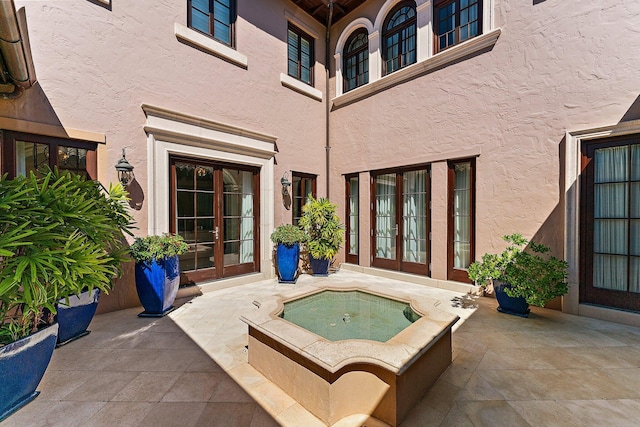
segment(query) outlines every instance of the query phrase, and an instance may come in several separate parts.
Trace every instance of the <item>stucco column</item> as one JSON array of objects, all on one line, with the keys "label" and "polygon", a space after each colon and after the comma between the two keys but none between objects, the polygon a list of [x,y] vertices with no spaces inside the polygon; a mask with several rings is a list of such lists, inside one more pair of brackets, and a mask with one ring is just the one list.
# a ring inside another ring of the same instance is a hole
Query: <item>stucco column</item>
[{"label": "stucco column", "polygon": [[[338,96],[342,94],[343,90],[342,91],[343,85],[342,67],[341,54],[337,52],[334,56],[336,70],[335,75],[335,96]],[[329,99],[329,94],[327,94],[327,99]]]},{"label": "stucco column", "polygon": [[448,212],[447,208],[448,194],[447,195],[448,187],[447,183],[448,169],[446,160],[432,163],[431,168],[431,274],[431,278],[445,280],[447,277],[447,223]]},{"label": "stucco column", "polygon": [[359,262],[361,266],[367,267],[371,267],[371,222],[371,208],[373,201],[371,200],[370,181],[370,174],[367,172],[361,172],[358,179],[359,185]]},{"label": "stucco column", "polygon": [[381,66],[380,35],[379,31],[375,31],[368,35],[369,43],[369,83],[380,79],[381,73]]},{"label": "stucco column", "polygon": [[432,18],[432,9],[431,0],[422,1],[418,0],[416,9],[417,17],[417,61],[419,62],[425,60],[433,55]]}]

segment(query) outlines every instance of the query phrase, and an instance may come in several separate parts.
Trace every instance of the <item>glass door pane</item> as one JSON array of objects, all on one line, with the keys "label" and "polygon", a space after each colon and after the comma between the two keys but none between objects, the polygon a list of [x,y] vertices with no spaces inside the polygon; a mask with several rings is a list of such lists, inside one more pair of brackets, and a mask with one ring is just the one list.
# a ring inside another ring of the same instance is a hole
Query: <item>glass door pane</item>
[{"label": "glass door pane", "polygon": [[455,177],[453,193],[453,238],[454,268],[463,269],[467,269],[471,261],[470,257],[471,221],[471,163],[459,163],[454,165],[454,173]]},{"label": "glass door pane", "polygon": [[183,162],[175,162],[176,182],[176,233],[182,236],[189,245],[189,252],[180,256],[181,270],[186,272],[207,269],[215,267],[215,244],[217,229],[215,222],[215,200],[214,167]]},{"label": "glass door pane", "polygon": [[403,261],[408,262],[425,264],[427,261],[427,237],[426,233],[427,211],[427,193],[426,182],[427,170],[404,172],[403,174]]},{"label": "glass door pane", "polygon": [[593,249],[594,253],[593,268],[593,287],[625,291],[627,290],[628,254],[629,221],[628,216],[629,202],[628,197],[629,191],[629,146],[595,149],[594,158],[594,198]]},{"label": "glass door pane", "polygon": [[375,228],[376,244],[376,257],[393,260],[396,260],[396,241],[398,226],[396,219],[396,173],[380,175],[375,177],[376,194],[375,198],[376,208]]},{"label": "glass door pane", "polygon": [[254,202],[253,174],[250,172],[224,168],[222,172],[223,176],[223,238],[224,252],[223,261],[225,266],[249,263],[254,263],[254,214],[253,210]]},{"label": "glass door pane", "polygon": [[358,244],[359,222],[359,181],[357,177],[351,177],[349,180],[349,216],[348,220],[349,230],[349,241],[348,254],[357,255],[358,253]]}]

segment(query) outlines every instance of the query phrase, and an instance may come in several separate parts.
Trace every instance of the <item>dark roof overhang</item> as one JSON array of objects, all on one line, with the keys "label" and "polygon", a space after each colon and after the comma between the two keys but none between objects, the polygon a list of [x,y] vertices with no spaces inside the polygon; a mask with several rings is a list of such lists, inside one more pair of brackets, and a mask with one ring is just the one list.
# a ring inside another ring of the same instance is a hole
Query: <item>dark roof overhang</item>
[{"label": "dark roof overhang", "polygon": [[[323,25],[326,26],[329,18],[329,0],[290,0],[296,5],[302,9]],[[359,6],[366,2],[366,0],[333,0],[333,12],[331,20],[332,24],[338,21]]]},{"label": "dark roof overhang", "polygon": [[19,97],[25,89],[29,88],[36,82],[35,71],[30,49],[24,7],[17,12],[13,0],[0,0],[0,98],[9,99]]}]

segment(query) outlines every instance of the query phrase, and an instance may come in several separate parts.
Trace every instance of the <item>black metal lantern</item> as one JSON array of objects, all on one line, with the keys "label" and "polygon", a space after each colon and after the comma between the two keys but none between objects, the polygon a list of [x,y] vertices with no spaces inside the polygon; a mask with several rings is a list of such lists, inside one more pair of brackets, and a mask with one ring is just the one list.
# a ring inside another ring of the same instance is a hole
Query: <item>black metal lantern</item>
[{"label": "black metal lantern", "polygon": [[118,174],[118,178],[121,184],[126,187],[136,178],[133,172],[134,167],[127,161],[125,154],[125,147],[122,150],[122,157],[115,166]]},{"label": "black metal lantern", "polygon": [[289,194],[288,189],[291,185],[291,183],[288,179],[288,174],[286,171],[285,173],[281,179],[282,191],[283,196],[288,196]]}]

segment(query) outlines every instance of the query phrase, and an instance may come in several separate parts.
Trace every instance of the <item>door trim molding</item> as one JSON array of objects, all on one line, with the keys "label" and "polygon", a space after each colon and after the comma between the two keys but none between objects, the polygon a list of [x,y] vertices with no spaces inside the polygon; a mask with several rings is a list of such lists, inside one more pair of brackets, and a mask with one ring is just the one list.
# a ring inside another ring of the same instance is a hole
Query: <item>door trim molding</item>
[{"label": "door trim molding", "polygon": [[261,203],[259,212],[260,270],[266,278],[274,277],[269,236],[274,228],[274,162],[276,137],[258,133],[254,131],[220,123],[212,120],[143,104],[142,107],[147,117],[144,128],[147,134],[147,162],[146,200],[148,204],[147,227],[147,234],[160,234],[169,231],[170,179],[170,170],[169,159],[171,155],[257,167],[260,169],[260,177],[259,190]]},{"label": "door trim molding", "polygon": [[567,278],[569,290],[568,294],[562,297],[562,311],[567,313],[580,314],[580,268],[581,264],[580,249],[580,203],[581,159],[582,155],[581,148],[583,142],[598,139],[640,133],[640,119],[626,122],[594,128],[571,131],[565,131],[565,158],[564,207],[565,214],[564,235],[564,257],[569,265]]}]

